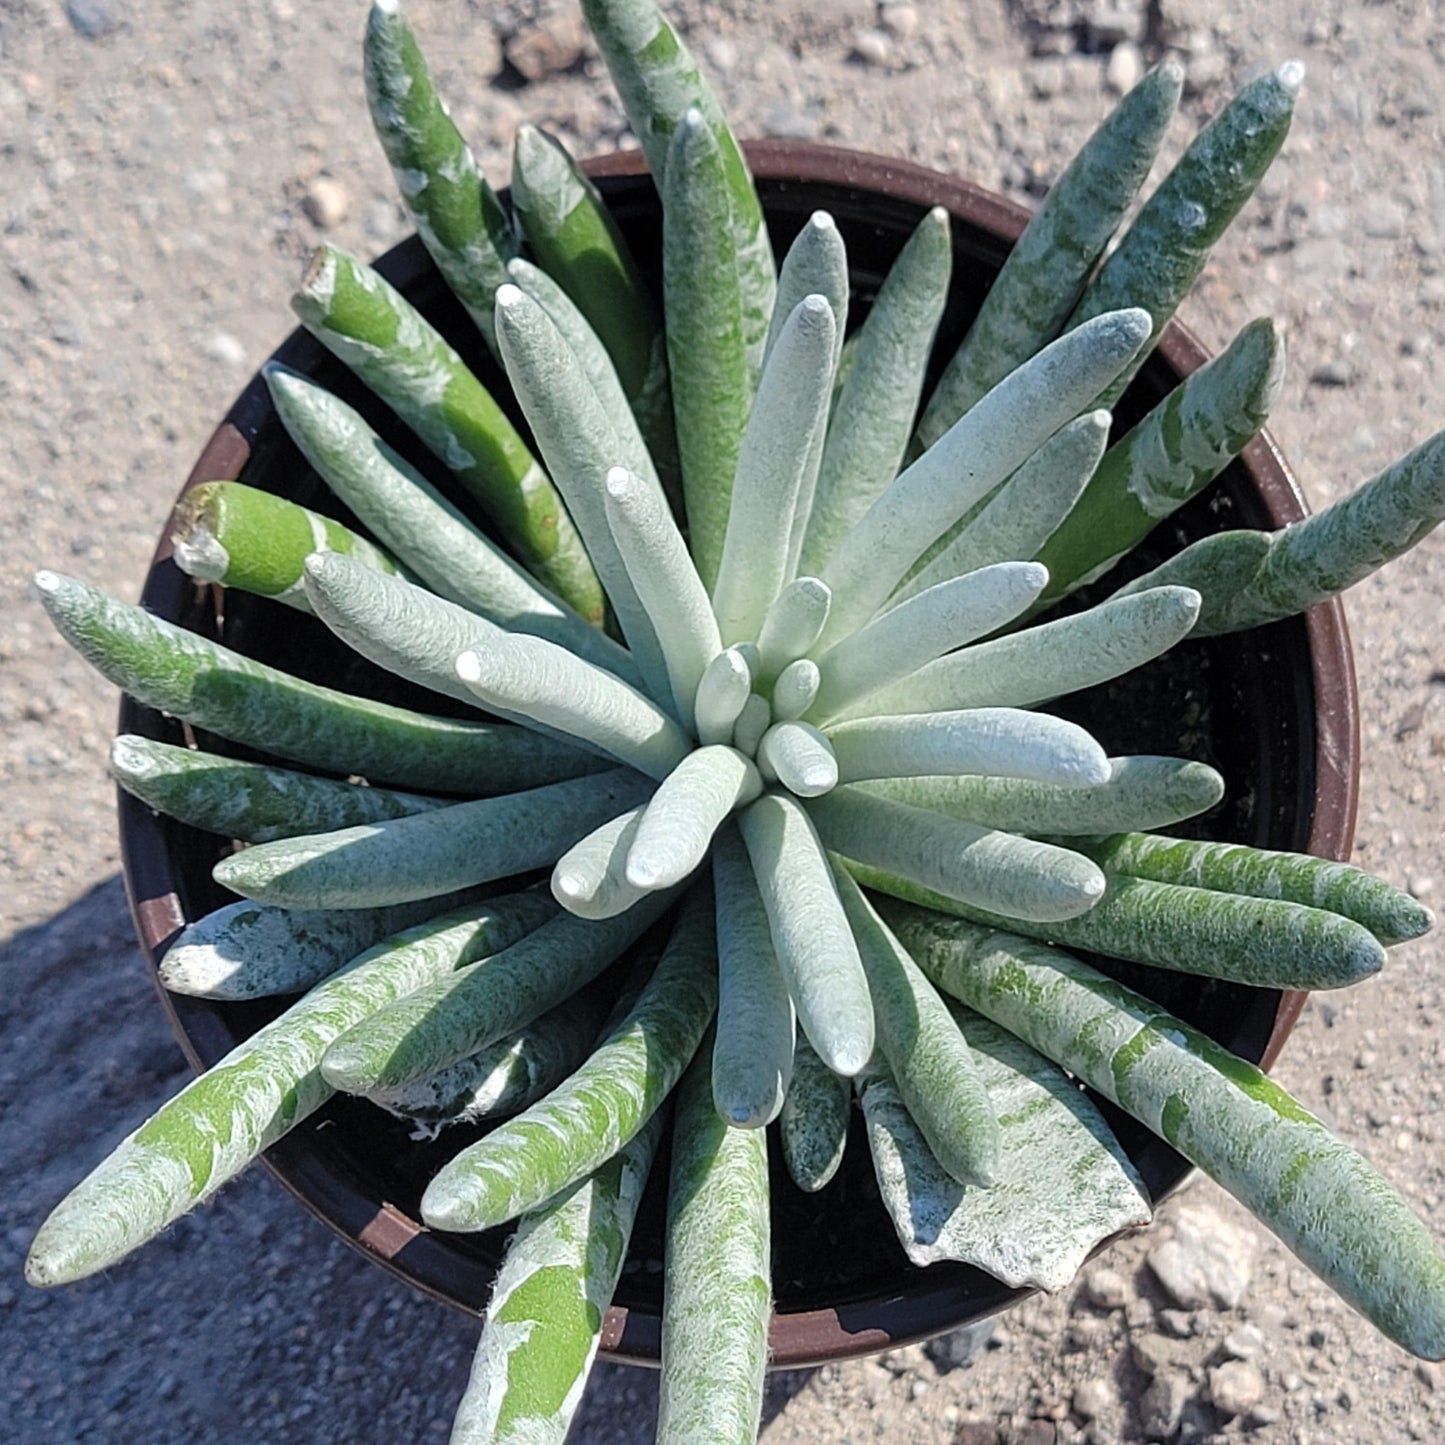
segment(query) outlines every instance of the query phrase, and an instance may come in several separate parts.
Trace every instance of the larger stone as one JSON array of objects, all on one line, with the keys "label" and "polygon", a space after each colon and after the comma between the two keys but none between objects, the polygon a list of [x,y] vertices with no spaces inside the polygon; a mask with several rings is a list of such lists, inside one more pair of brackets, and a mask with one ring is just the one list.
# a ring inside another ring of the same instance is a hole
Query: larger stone
[{"label": "larger stone", "polygon": [[1224,1363],[1209,1372],[1211,1402],[1223,1414],[1232,1417],[1246,1413],[1263,1399],[1267,1382],[1256,1365],[1246,1360],[1235,1360]]},{"label": "larger stone", "polygon": [[1208,1206],[1195,1205],[1180,1209],[1175,1218],[1173,1236],[1150,1252],[1147,1262],[1156,1279],[1175,1304],[1184,1309],[1214,1308],[1233,1309],[1241,1304],[1251,1278],[1258,1237],[1252,1231],[1236,1225]]},{"label": "larger stone", "polygon": [[1147,1440],[1166,1441],[1178,1430],[1183,1413],[1191,1394],[1191,1384],[1185,1376],[1170,1373],[1157,1375],[1141,1398],[1139,1409],[1140,1431]]}]

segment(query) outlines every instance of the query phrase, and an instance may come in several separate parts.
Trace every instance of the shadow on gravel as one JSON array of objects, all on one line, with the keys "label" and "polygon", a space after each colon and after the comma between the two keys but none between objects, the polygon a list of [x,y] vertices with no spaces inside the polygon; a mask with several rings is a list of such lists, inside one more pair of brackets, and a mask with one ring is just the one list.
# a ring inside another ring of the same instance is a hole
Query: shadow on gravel
[{"label": "shadow on gravel", "polygon": [[[256,1440],[294,1445],[389,1445],[398,1440],[444,1445],[467,1378],[479,1324],[410,1290],[356,1254],[298,1206],[264,1170],[255,1167],[151,1244],[100,1277],[46,1293],[23,1283],[23,1256],[43,1217],[66,1192],[190,1077],[135,944],[121,880],[112,875],[52,917],[0,941],[0,1043],[0,1362],[0,1436],[19,1445],[86,1440],[111,1445],[231,1445]],[[643,1445],[655,1438],[658,1376],[653,1370],[598,1364],[569,1440],[575,1445]],[[792,1371],[769,1376],[763,1419],[769,1423],[816,1372]]]}]

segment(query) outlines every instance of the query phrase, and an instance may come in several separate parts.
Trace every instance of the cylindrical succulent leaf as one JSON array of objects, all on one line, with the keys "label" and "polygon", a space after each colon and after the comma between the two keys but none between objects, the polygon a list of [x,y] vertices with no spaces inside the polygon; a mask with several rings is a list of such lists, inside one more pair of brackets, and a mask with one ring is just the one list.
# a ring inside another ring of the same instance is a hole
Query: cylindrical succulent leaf
[{"label": "cylindrical succulent leaf", "polygon": [[940,206],[928,211],[893,263],[856,338],[852,364],[829,423],[798,566],[805,573],[820,573],[837,546],[897,474],[916,418],[928,360],[947,294],[953,261],[948,213]]},{"label": "cylindrical succulent leaf", "polygon": [[267,597],[304,611],[310,611],[302,583],[302,567],[307,556],[316,551],[351,555],[357,562],[385,573],[397,572],[397,564],[386,552],[336,521],[284,499],[234,481],[205,483],[188,491],[178,505],[172,536],[174,560],[190,576]]},{"label": "cylindrical succulent leaf", "polygon": [[361,377],[455,474],[486,510],[529,571],[590,621],[601,623],[603,599],[591,562],[554,487],[495,401],[439,333],[380,275],[345,252],[329,246],[321,250],[293,300],[293,309],[309,331]]},{"label": "cylindrical succulent leaf", "polygon": [[111,743],[111,774],[120,786],[155,810],[194,827],[242,841],[257,843],[401,817],[443,806],[443,800],[340,781],[168,744],[125,733]]},{"label": "cylindrical succulent leaf", "polygon": [[804,1192],[813,1193],[825,1187],[836,1175],[846,1149],[852,1097],[850,1082],[830,1069],[809,1043],[805,1034],[797,1034],[793,1071],[779,1119],[779,1137],[784,1160],[791,1178]]},{"label": "cylindrical succulent leaf", "polygon": [[507,280],[506,265],[519,247],[506,211],[484,178],[437,91],[414,33],[397,0],[373,0],[364,41],[363,68],[372,121],[417,230],[434,263],[489,343],[494,344],[492,312],[494,291]]},{"label": "cylindrical succulent leaf", "polygon": [[875,1007],[878,1045],[909,1112],[922,1133],[932,1154],[952,1178],[963,1184],[990,1185],[999,1177],[1000,1129],[982,1073],[950,1011],[848,874],[840,869],[837,878],[840,894],[856,936]]},{"label": "cylindrical succulent leaf", "polygon": [[976,708],[959,711],[862,719],[826,728],[826,736],[837,759],[837,780],[844,783],[893,777],[977,774],[1023,778],[1065,786],[1097,786],[1110,780],[1110,766],[1102,747],[1080,726],[1045,714],[1015,709]]},{"label": "cylindrical succulent leaf", "polygon": [[1078,839],[1073,845],[1095,859],[1106,872],[1262,898],[1278,898],[1335,913],[1357,921],[1387,945],[1418,937],[1434,924],[1431,911],[1407,893],[1354,866],[1308,855],[1138,832],[1126,832],[1110,836]]},{"label": "cylindrical succulent leaf", "polygon": [[693,108],[700,112],[719,153],[729,203],[723,215],[739,280],[740,320],[752,374],[759,373],[776,289],[776,270],[762,212],[750,172],[717,101],[693,59],[654,0],[583,0],[582,8],[661,193],[666,201],[671,140]]},{"label": "cylindrical succulent leaf", "polygon": [[500,287],[497,298],[497,334],[508,375],[539,447],[564,494],[628,646],[654,698],[667,698],[666,668],[651,623],[618,552],[605,511],[605,478],[612,468],[626,463],[627,453],[578,355],[572,351],[542,305],[515,285]]},{"label": "cylindrical succulent leaf", "polygon": [[450,1445],[562,1445],[580,1402],[601,1337],[604,1317],[622,1269],[633,1224],[663,1124],[656,1118],[595,1173],[521,1221],[498,1268],[466,1390],[453,1424]]},{"label": "cylindrical succulent leaf", "polygon": [[661,894],[648,896],[618,918],[589,922],[562,912],[518,942],[483,953],[470,952],[464,968],[452,968],[359,1020],[326,1049],[322,1071],[333,1086],[358,1094],[394,1089],[430,1075],[533,1022],[599,976],[661,916],[672,896]]},{"label": "cylindrical succulent leaf", "polygon": [[1277,324],[1265,317],[1246,326],[1224,352],[1193,373],[1106,453],[1074,508],[1040,550],[1037,557],[1051,575],[1040,606],[1102,576],[1158,524],[1211,482],[1264,424],[1283,384],[1284,342]]},{"label": "cylindrical succulent leaf", "polygon": [[1188,635],[1200,611],[1200,595],[1185,587],[1161,587],[1120,599],[1112,599],[1091,609],[970,647],[937,659],[897,683],[873,693],[845,709],[842,716],[870,716],[988,706],[1028,707],[1113,679],[1157,657]]},{"label": "cylindrical succulent leaf", "polygon": [[947,990],[1064,1067],[1145,1124],[1228,1190],[1349,1303],[1405,1348],[1428,1359],[1445,1357],[1445,1257],[1398,1193],[1366,1162],[1264,1074],[1158,1005],[1058,950],[907,907],[888,906],[885,915],[926,973]]},{"label": "cylindrical succulent leaf", "polygon": [[1445,518],[1445,435],[1443,431],[1422,444],[1335,504],[1273,534],[1264,561],[1248,586],[1223,602],[1211,620],[1210,632],[1227,632],[1261,624],[1302,611],[1351,586],[1418,543]]},{"label": "cylindrical succulent leaf", "polygon": [[54,1209],[35,1238],[26,1267],[30,1283],[45,1286],[69,1283],[111,1266],[212,1194],[270,1145],[318,1109],[333,1093],[317,1066],[329,1043],[373,1010],[452,970],[469,949],[505,947],[537,926],[536,897],[516,894],[457,915],[437,919],[377,944],[341,973],[321,983],[283,1015],[232,1050],[223,1060],[184,1088],[121,1144]]},{"label": "cylindrical succulent leaf", "polygon": [[801,497],[814,435],[826,425],[836,328],[832,310],[824,296],[806,296],[790,315],[769,355],[739,449],[722,554],[712,599],[724,643],[758,639],[769,609],[788,580],[792,521]]},{"label": "cylindrical succulent leaf", "polygon": [[830,646],[868,620],[883,604],[924,551],[1063,426],[1076,417],[1139,350],[1149,335],[1149,314],[1137,308],[1102,315],[1046,347],[998,384],[929,450],[898,476],[840,542],[821,575],[835,595],[823,641]]},{"label": "cylindrical succulent leaf", "polygon": [[285,907],[306,908],[374,907],[424,898],[553,864],[560,855],[593,828],[647,795],[651,785],[634,771],[619,769],[563,783],[466,802],[398,819],[258,845],[220,860],[212,872],[218,882],[244,896]]},{"label": "cylindrical succulent leaf", "polygon": [[843,787],[809,803],[809,815],[825,846],[868,868],[885,870],[964,905],[1040,925],[1073,919],[1097,906],[1105,891],[1105,878],[1099,867],[1075,851],[968,823]]},{"label": "cylindrical succulent leaf", "polygon": [[[447,697],[478,707],[477,696],[458,675],[455,661],[464,652],[510,638],[513,633],[455,603],[397,577],[385,576],[336,554],[316,554],[306,561],[305,584],[312,611],[347,645],[382,668]],[[557,642],[587,665],[598,666],[628,685],[638,678],[629,655],[613,641],[569,612],[572,624],[590,639],[575,646]],[[551,617],[536,618],[547,643],[570,631],[566,625],[553,629]],[[489,710],[506,719],[535,728],[539,725],[523,715],[494,705]],[[519,634],[536,636],[524,627],[515,629]],[[549,735],[572,741],[553,730]]]},{"label": "cylindrical succulent leaf", "polygon": [[1097,409],[1063,427],[993,493],[962,519],[945,539],[931,548],[895,594],[895,605],[939,583],[991,564],[1032,558],[1067,517],[1105,452],[1112,414]]},{"label": "cylindrical succulent leaf", "polygon": [[768,793],[739,815],[739,823],[768,916],[774,948],[804,1031],[827,1066],[849,1077],[864,1065],[874,1046],[874,1022],[867,981],[829,863],[806,811],[794,798]]},{"label": "cylindrical succulent leaf", "polygon": [[1109,759],[1110,779],[1097,785],[1066,786],[1005,777],[970,776],[891,779],[859,784],[863,792],[934,810],[984,826],[1032,836],[1043,834],[1070,835],[1162,828],[1209,810],[1222,799],[1226,787],[1220,774],[1206,764],[1182,759],[1140,755]]},{"label": "cylindrical succulent leaf", "polygon": [[515,137],[511,191],[512,203],[529,248],[547,277],[558,285],[580,311],[610,357],[627,402],[665,485],[676,483],[677,456],[662,319],[620,231],[593,184],[558,141],[536,127],[519,125]]},{"label": "cylindrical succulent leaf", "polygon": [[1262,988],[1314,990],[1347,986],[1380,971],[1386,955],[1381,944],[1364,926],[1337,914],[1283,900],[1241,896],[1117,875],[1111,877],[1103,897],[1085,914],[1044,924],[980,909],[895,873],[867,865],[849,867],[860,882],[877,891],[982,925],[1122,959]]},{"label": "cylindrical succulent leaf", "polygon": [[918,439],[922,449],[931,446],[990,389],[1057,335],[1078,299],[1090,273],[1147,177],[1178,103],[1183,80],[1182,67],[1171,59],[1150,72],[1122,101],[1091,136],[1039,206],[989,290],[978,316],[940,379],[919,424]]},{"label": "cylindrical succulent leaf", "polygon": [[1101,394],[1096,404],[1109,407],[1124,391],[1178,305],[1201,272],[1214,245],[1254,191],[1286,138],[1304,71],[1298,62],[1290,61],[1246,85],[1196,138],[1171,172],[1153,192],[1088,287],[1066,323],[1071,329],[1122,306],[1143,307],[1151,314],[1150,342]]},{"label": "cylindrical succulent leaf", "polygon": [[156,972],[160,983],[170,991],[196,997],[235,1001],[306,991],[383,939],[474,902],[487,889],[385,907],[338,910],[285,909],[244,899],[211,912],[182,930],[160,960]]},{"label": "cylindrical succulent leaf", "polygon": [[423,791],[486,793],[532,787],[605,767],[594,756],[519,727],[455,721],[358,698],[293,677],[112,598],[78,581],[43,571],[35,580],[47,611],[66,640],[102,674],[140,702],[219,735],[303,765],[332,770],[342,759],[349,770],[370,780]]},{"label": "cylindrical succulent leaf", "polygon": [[657,967],[629,1010],[570,1078],[533,1106],[456,1155],[433,1179],[422,1198],[422,1214],[430,1227],[454,1231],[475,1231],[489,1228],[537,1206],[600,1167],[639,1132],[660,1107],[693,1056],[715,1010],[717,997],[716,959],[711,889],[696,888],[681,910]]},{"label": "cylindrical succulent leaf", "polygon": [[737,253],[731,239],[731,205],[723,155],[701,114],[691,109],[679,119],[668,149],[665,167],[653,164],[663,198],[663,264],[667,346],[691,551],[704,584],[711,589],[717,578],[728,524],[732,483],[754,393],[743,329]]},{"label": "cylindrical succulent leaf", "polygon": [[1036,600],[1049,578],[1044,568],[1027,560],[997,563],[942,582],[899,603],[819,656],[820,690],[811,712],[814,720],[826,720],[855,706],[864,707],[869,696],[902,681],[939,658],[999,629],[1020,615]]},{"label": "cylindrical succulent leaf", "polygon": [[735,1127],[763,1128],[780,1114],[792,1074],[795,1046],[795,1011],[773,946],[767,916],[746,849],[734,825],[726,823],[717,836],[712,853],[719,969],[718,1018],[712,1056],[712,1093],[719,1116]]},{"label": "cylindrical succulent leaf", "polygon": [[756,1439],[761,1413],[771,1311],[771,1241],[767,1151],[764,1131],[731,1128],[716,1114],[711,1094],[706,1044],[680,1084],[674,1121],[667,1223],[657,1445],[700,1445],[703,1440],[743,1445]]},{"label": "cylindrical succulent leaf", "polygon": [[456,660],[456,672],[469,689],[485,703],[575,738],[581,743],[658,779],[666,776],[692,749],[691,740],[678,724],[652,700],[611,673],[587,663],[568,650],[537,638],[499,633],[482,648],[465,651]]},{"label": "cylindrical succulent leaf", "polygon": [[367,1096],[372,1103],[413,1124],[412,1139],[434,1139],[444,1129],[520,1112],[552,1090],[582,1062],[595,1041],[604,1013],[594,990],[585,990],[516,1032],[435,1073],[397,1088],[374,1091]]}]

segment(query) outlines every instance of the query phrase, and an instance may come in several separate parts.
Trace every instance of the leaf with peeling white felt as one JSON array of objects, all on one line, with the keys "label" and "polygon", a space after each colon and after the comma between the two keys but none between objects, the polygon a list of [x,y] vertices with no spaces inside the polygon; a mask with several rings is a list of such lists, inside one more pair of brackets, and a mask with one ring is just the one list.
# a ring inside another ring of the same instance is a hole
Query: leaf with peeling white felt
[{"label": "leaf with peeling white felt", "polygon": [[1033,1286],[1052,1292],[1067,1285],[1096,1244],[1123,1230],[1149,1222],[1153,1214],[1143,1185],[1094,1103],[1057,1067],[1009,1033],[964,1007],[954,1006],[955,1015],[978,1062],[998,1117],[1001,1134],[998,1182],[989,1188],[959,1185],[932,1157],[886,1069],[874,1061],[860,1078],[859,1091],[881,1194],[909,1259],[918,1266],[953,1259],[978,1266],[1011,1287]]}]

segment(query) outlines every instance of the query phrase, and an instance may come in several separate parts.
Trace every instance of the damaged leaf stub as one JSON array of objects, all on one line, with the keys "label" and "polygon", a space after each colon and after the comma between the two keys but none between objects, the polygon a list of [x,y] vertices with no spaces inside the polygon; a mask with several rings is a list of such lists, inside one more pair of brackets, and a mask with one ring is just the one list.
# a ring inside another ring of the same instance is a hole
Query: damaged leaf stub
[{"label": "damaged leaf stub", "polygon": [[1068,1284],[1096,1245],[1115,1234],[1148,1223],[1153,1213],[1145,1187],[1097,1108],[1060,1069],[1002,1029],[962,1006],[951,1005],[983,1074],[1000,1125],[999,1180],[990,1188],[959,1185],[934,1159],[908,1113],[885,1066],[875,1059],[860,1077],[859,1088],[879,1189],[909,1261],[922,1267],[946,1259],[975,1265],[1011,1287],[1036,1287],[1053,1293]]}]

